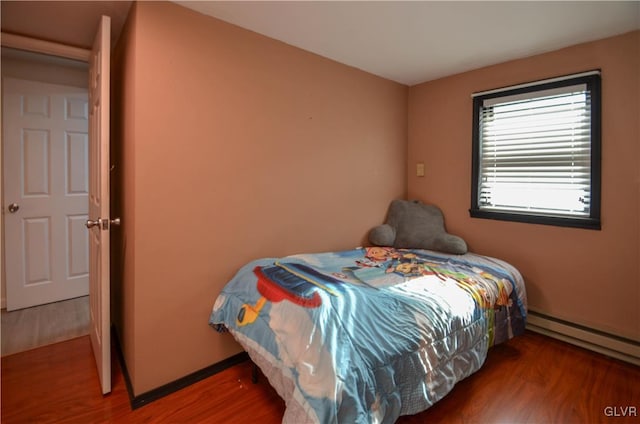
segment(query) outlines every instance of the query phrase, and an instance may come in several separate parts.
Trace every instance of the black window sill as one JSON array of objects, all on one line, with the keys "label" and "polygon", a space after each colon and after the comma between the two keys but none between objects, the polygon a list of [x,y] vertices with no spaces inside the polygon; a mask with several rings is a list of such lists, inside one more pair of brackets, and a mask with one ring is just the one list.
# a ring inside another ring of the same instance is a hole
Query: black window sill
[{"label": "black window sill", "polygon": [[471,218],[477,218],[498,220],[516,222],[556,226],[597,230],[601,230],[601,224],[600,219],[592,218],[579,218],[539,215],[535,215],[516,213],[489,211],[471,209],[469,210]]}]

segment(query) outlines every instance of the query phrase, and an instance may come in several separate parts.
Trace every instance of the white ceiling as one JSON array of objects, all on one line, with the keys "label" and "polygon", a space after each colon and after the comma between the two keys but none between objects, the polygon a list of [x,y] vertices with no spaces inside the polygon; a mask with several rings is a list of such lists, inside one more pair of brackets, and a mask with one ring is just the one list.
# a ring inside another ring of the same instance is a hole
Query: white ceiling
[{"label": "white ceiling", "polygon": [[475,1],[189,1],[176,0],[178,4],[317,54],[403,84],[410,85],[510,60],[533,55],[580,43],[640,29],[640,1],[499,1],[495,2]]}]

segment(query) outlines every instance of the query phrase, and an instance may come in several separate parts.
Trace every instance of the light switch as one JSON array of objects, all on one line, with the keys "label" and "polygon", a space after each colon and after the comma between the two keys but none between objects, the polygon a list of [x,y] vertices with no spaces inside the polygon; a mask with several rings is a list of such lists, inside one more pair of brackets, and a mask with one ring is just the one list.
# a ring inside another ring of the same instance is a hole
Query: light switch
[{"label": "light switch", "polygon": [[424,177],[425,173],[425,167],[424,163],[417,163],[416,170],[416,176],[420,177]]}]

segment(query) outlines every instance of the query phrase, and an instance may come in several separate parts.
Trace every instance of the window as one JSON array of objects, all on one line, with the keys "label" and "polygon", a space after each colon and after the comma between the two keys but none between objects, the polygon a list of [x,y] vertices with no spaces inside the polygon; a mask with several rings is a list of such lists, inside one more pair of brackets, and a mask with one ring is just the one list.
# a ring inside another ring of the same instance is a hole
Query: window
[{"label": "window", "polygon": [[473,95],[473,144],[471,216],[475,217],[564,226],[600,229],[600,72],[591,72],[475,94]]}]

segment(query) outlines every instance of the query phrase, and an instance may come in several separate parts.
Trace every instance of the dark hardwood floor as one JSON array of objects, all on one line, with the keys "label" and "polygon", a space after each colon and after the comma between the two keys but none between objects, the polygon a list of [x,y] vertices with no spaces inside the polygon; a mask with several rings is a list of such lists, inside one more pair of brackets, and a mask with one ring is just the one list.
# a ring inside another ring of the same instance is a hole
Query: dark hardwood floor
[{"label": "dark hardwood floor", "polygon": [[[105,397],[101,396],[88,335],[79,338],[2,358],[1,421],[6,424],[19,423],[280,423],[285,405],[263,377],[258,384],[251,384],[251,365],[247,361],[133,411],[130,406],[124,380],[118,364],[114,361],[113,392]],[[533,333],[527,333],[503,345],[492,348],[482,369],[457,385],[451,393],[427,411],[414,416],[401,417],[398,423],[557,423],[640,422],[640,368]]]}]

